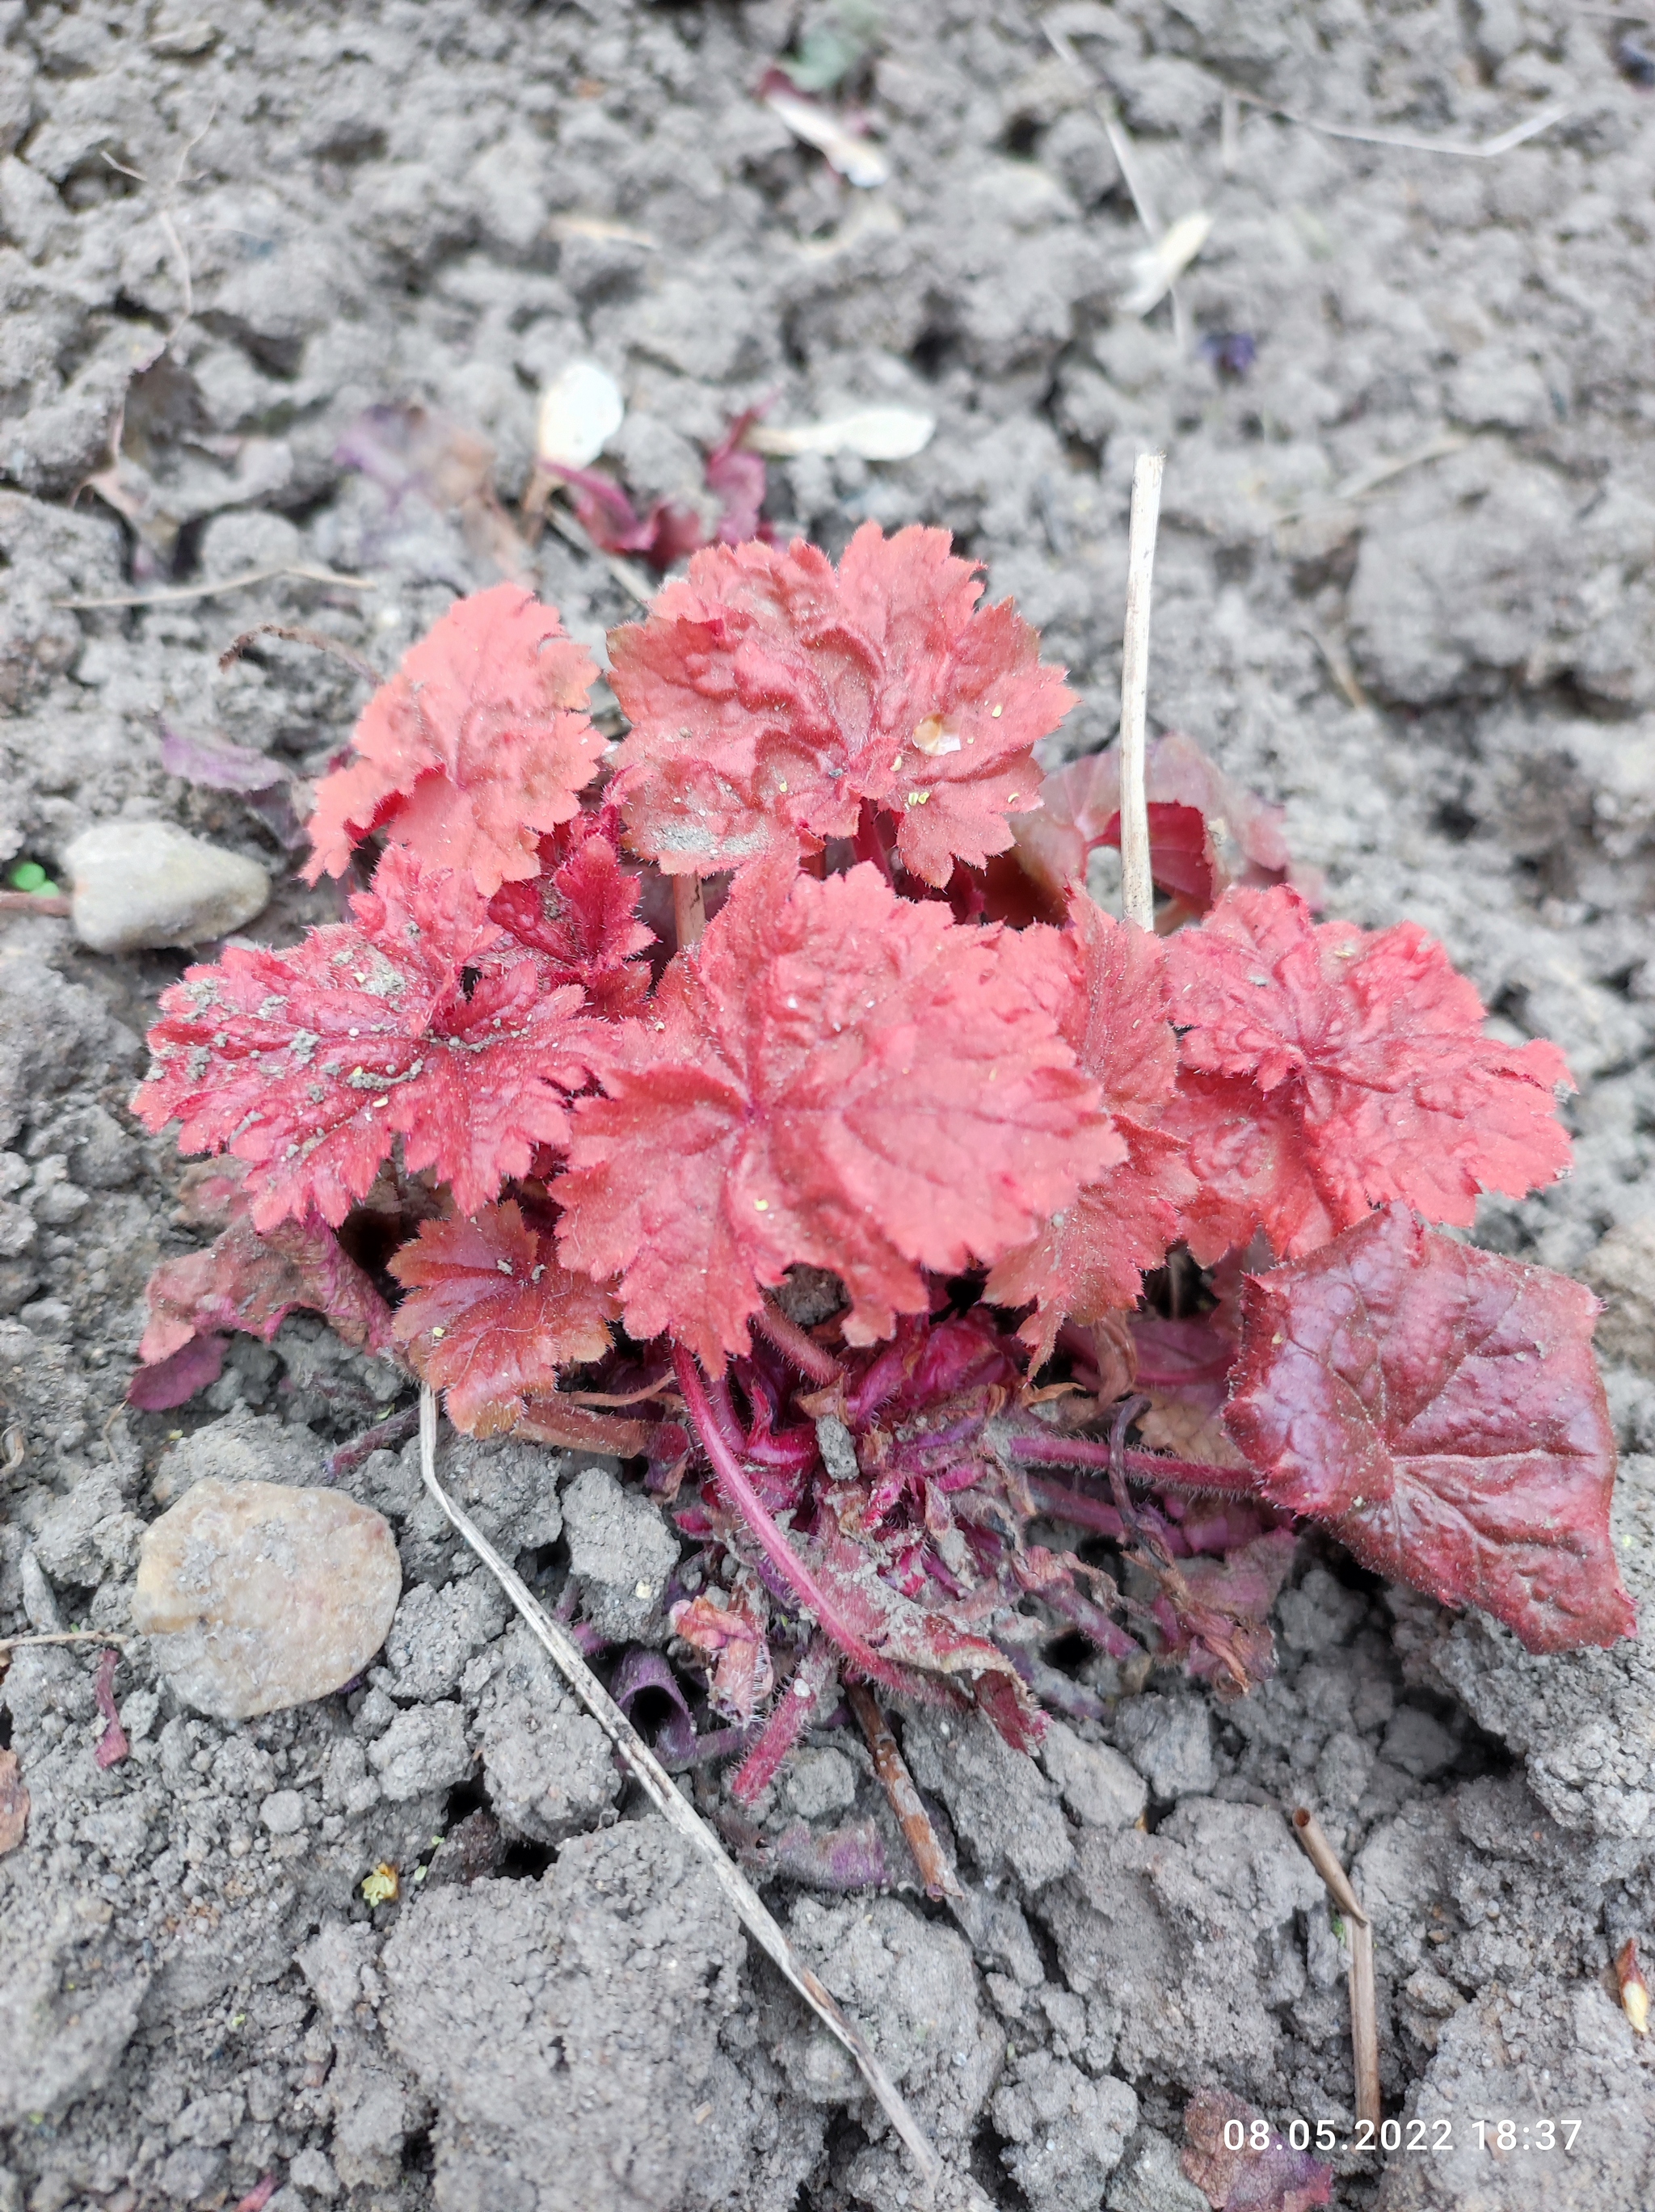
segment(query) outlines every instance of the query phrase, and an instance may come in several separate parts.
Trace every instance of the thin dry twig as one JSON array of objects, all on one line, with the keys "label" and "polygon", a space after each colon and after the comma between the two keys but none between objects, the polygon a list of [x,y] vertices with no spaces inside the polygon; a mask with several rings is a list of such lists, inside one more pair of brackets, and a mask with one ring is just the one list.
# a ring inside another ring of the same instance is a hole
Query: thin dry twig
[{"label": "thin dry twig", "polygon": [[172,210],[191,154],[210,131],[218,112],[215,100],[201,128],[185,143],[167,183],[159,189],[148,176],[120,161],[106,150],[100,158],[112,169],[132,179],[156,196],[155,218],[173,254],[181,291],[181,308],[167,332],[166,344],[169,347],[193,317],[193,282],[189,255]]},{"label": "thin dry twig", "polygon": [[1146,930],[1154,929],[1154,905],[1145,784],[1145,728],[1152,575],[1165,456],[1160,453],[1138,455],[1134,470],[1131,514],[1128,578],[1122,671],[1122,707],[1120,732],[1120,827],[1124,909],[1127,918]]},{"label": "thin dry twig", "polygon": [[120,1645],[136,1640],[131,1635],[100,1629],[33,1633],[0,1640],[0,1654],[7,1654],[20,1649],[35,1646],[65,1645],[90,1641],[106,1645]]},{"label": "thin dry twig", "polygon": [[[1159,245],[1166,231],[1151,191],[1137,155],[1137,149],[1108,92],[1078,54],[1069,34],[1049,21],[1041,26],[1055,52],[1090,89],[1095,108],[1141,224],[1153,246]],[[1189,353],[1191,331],[1181,296],[1175,284],[1168,287],[1173,314],[1175,345],[1181,358]]]},{"label": "thin dry twig", "polygon": [[471,1520],[446,1494],[437,1477],[435,1462],[438,1413],[436,1398],[427,1385],[422,1389],[421,1405],[421,1471],[426,1487],[462,1538],[485,1564],[663,1817],[705,1862],[743,1925],[855,2061],[875,2098],[906,2146],[928,2201],[944,2171],[941,2160],[865,2039],[815,1973],[806,1966],[749,1882],[675,1786],[670,1776],[591,1671],[569,1635],[553,1620]]},{"label": "thin dry twig", "polygon": [[0,890],[0,912],[31,912],[52,916],[68,916],[72,909],[72,902],[67,896],[56,893],[37,893],[12,890]]},{"label": "thin dry twig", "polygon": [[1353,472],[1333,489],[1330,497],[1335,502],[1360,499],[1404,471],[1439,458],[1443,458],[1461,450],[1471,441],[1466,433],[1449,432],[1438,434],[1402,455],[1381,458]]},{"label": "thin dry twig", "polygon": [[600,561],[617,583],[640,605],[646,607],[654,595],[654,586],[634,563],[601,551],[578,520],[552,499],[545,507],[544,518],[567,543],[591,558]]},{"label": "thin dry twig", "polygon": [[1313,1811],[1300,1805],[1291,1809],[1290,1820],[1294,1833],[1345,1919],[1349,1947],[1349,1985],[1357,2119],[1378,2130],[1382,2116],[1379,2081],[1374,1956],[1373,1927],[1339,1859]]},{"label": "thin dry twig", "polygon": [[318,650],[341,661],[376,690],[384,680],[380,673],[367,659],[326,634],[305,627],[264,621],[239,634],[221,654],[217,664],[221,673],[242,657],[262,635],[271,635]]},{"label": "thin dry twig", "polygon": [[964,1897],[962,1888],[943,1856],[934,1830],[892,1730],[870,1688],[866,1684],[847,1684],[844,1693],[866,1740],[877,1776],[904,1835],[929,1897],[957,1904]]},{"label": "thin dry twig", "polygon": [[1307,622],[1300,625],[1301,633],[1314,645],[1340,691],[1354,709],[1367,713],[1372,705],[1357,676],[1347,650],[1337,638],[1325,633]]},{"label": "thin dry twig", "polygon": [[373,580],[339,573],[323,567],[304,564],[282,564],[251,569],[216,580],[103,596],[66,598],[52,601],[54,607],[73,611],[129,608],[184,603],[227,595],[265,581],[287,577],[363,592],[381,588]]},{"label": "thin dry twig", "polygon": [[1234,96],[1246,105],[1321,135],[1367,144],[1429,154],[1477,159],[1493,158],[1505,154],[1566,118],[1572,111],[1567,101],[1551,102],[1525,120],[1486,141],[1472,142],[1428,137],[1372,126],[1364,127],[1335,124],[1276,106],[1241,91]]}]

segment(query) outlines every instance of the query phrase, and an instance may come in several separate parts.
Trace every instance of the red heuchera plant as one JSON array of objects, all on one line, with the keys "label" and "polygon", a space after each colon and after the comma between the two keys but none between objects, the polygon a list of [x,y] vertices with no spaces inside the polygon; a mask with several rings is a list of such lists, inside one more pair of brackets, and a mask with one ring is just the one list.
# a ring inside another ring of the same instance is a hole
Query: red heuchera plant
[{"label": "red heuchera plant", "polygon": [[[1313,922],[1270,811],[1230,789],[1189,741],[1164,739],[1151,770],[1162,933],[1109,919],[1081,888],[1088,848],[1119,835],[1107,757],[1052,778],[1048,817],[1033,752],[1070,699],[1010,605],[990,606],[941,532],[863,527],[837,568],[804,544],[711,548],[610,648],[631,735],[606,759],[583,711],[590,666],[550,611],[506,585],[456,605],[363,714],[354,761],[319,787],[312,872],[359,872],[350,915],[283,953],[236,945],[165,994],[136,1111],[212,1154],[217,1243],[157,1271],[134,1401],[171,1405],[217,1372],[227,1330],[269,1334],[300,1304],[440,1389],[458,1427],[609,1450],[632,1461],[695,1549],[666,1596],[679,1663],[729,1723],[701,1745],[746,1750],[737,1794],[755,1796],[841,1675],[984,1711],[1014,1745],[1038,1737],[1042,1702],[1085,1712],[1091,1693],[1046,1661],[1046,1646],[1076,1632],[1118,1659],[1151,1650],[1238,1691],[1270,1668],[1267,1620],[1303,1520],[1320,1521],[1367,1566],[1504,1621],[1531,1650],[1608,1644],[1634,1628],[1608,1533],[1614,1455],[1584,1289],[1427,1226],[1470,1224],[1479,1191],[1521,1194],[1566,1170],[1555,1048],[1491,1042],[1474,988],[1419,929]],[[1111,1541],[1143,1570],[1131,1594],[1053,1534],[1063,1525]],[[687,899],[664,876],[708,879]]]}]

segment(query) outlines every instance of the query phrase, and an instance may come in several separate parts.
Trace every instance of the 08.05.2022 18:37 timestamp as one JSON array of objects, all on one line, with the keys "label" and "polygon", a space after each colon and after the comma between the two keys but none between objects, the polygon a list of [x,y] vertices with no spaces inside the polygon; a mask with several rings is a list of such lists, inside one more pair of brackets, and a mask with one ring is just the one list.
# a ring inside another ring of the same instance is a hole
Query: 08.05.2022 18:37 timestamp
[{"label": "08.05.2022 18:37 timestamp", "polygon": [[[1443,2117],[1431,2121],[1387,2119],[1377,2124],[1364,2119],[1346,2135],[1325,2121],[1312,2126],[1303,2119],[1294,2119],[1286,2129],[1288,2141],[1294,2150],[1336,2151],[1344,2154],[1406,2152],[1446,2154],[1455,2147],[1455,2122]],[[1481,2117],[1458,2124],[1475,2137],[1479,2150],[1497,2156],[1530,2153],[1571,2152],[1583,2124],[1579,2118]],[[1249,2124],[1234,2119],[1227,2123],[1222,2134],[1228,2148],[1264,2150],[1269,2147],[1270,2130],[1262,2120]]]}]

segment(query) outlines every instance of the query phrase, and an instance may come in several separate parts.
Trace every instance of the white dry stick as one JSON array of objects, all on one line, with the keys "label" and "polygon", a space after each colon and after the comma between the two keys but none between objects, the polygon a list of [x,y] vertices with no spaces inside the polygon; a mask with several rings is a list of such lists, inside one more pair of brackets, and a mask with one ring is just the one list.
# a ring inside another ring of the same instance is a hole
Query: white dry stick
[{"label": "white dry stick", "polygon": [[1242,92],[1235,96],[1242,101],[1296,125],[1332,137],[1365,144],[1459,158],[1484,159],[1499,157],[1566,119],[1572,111],[1568,101],[1550,102],[1508,130],[1480,143],[1423,136],[1374,126],[1363,127],[1334,123],[1277,106]]},{"label": "white dry stick", "polygon": [[1345,1919],[1350,1953],[1349,1979],[1357,2120],[1370,2124],[1375,2142],[1381,2120],[1373,1934],[1372,1923],[1318,1818],[1307,1807],[1294,1807],[1289,1816],[1294,1831]]},{"label": "white dry stick", "polygon": [[1154,906],[1145,782],[1146,708],[1152,576],[1165,456],[1161,453],[1139,454],[1135,465],[1131,509],[1128,580],[1123,654],[1119,775],[1120,834],[1124,909],[1126,918],[1148,931],[1154,929]]},{"label": "white dry stick", "polygon": [[336,572],[322,567],[298,564],[282,564],[246,570],[213,581],[94,597],[66,598],[52,601],[54,607],[68,610],[118,609],[179,604],[232,594],[264,581],[288,577],[350,590],[372,591],[380,588],[373,580]]},{"label": "white dry stick", "polygon": [[420,1433],[422,1476],[427,1488],[458,1532],[489,1570],[664,1818],[706,1863],[743,1923],[856,2063],[870,2090],[909,2151],[927,2203],[944,2171],[942,2160],[861,2032],[848,2018],[818,1977],[806,1966],[755,1891],[683,1797],[667,1772],[589,1667],[573,1640],[549,1614],[464,1510],[451,1499],[437,1479],[435,1460],[438,1414],[436,1397],[428,1386],[421,1390]]}]

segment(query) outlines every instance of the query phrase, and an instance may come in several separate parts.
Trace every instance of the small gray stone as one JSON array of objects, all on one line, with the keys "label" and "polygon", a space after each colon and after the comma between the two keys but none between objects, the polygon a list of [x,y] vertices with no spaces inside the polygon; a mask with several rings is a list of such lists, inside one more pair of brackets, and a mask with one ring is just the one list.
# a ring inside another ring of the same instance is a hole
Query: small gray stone
[{"label": "small gray stone", "polygon": [[258,863],[199,841],[164,823],[118,822],[98,824],[73,841],[63,858],[73,883],[72,921],[80,942],[96,951],[117,954],[148,947],[191,946],[226,935],[256,917],[270,900],[270,878]]},{"label": "small gray stone", "polygon": [[373,1744],[367,1755],[387,1798],[400,1803],[425,1792],[450,1788],[467,1776],[473,1762],[458,1705],[447,1702],[403,1711],[383,1735]]},{"label": "small gray stone", "polygon": [[1206,1704],[1196,1697],[1151,1694],[1123,1704],[1114,1724],[1118,1740],[1158,1800],[1165,1801],[1210,1792],[1215,1778],[1212,1751],[1210,1714]]},{"label": "small gray stone", "polygon": [[441,1592],[425,1583],[415,1584],[402,1600],[386,1642],[385,1656],[396,1695],[407,1702],[429,1700],[452,1693],[472,1654],[499,1634],[504,1621],[504,1604],[491,1577],[475,1572],[449,1583]]},{"label": "small gray stone", "polygon": [[549,1711],[528,1695],[508,1698],[493,1710],[484,1731],[485,1771],[490,1801],[504,1827],[516,1833],[552,1844],[595,1824],[601,1812],[619,1796],[621,1784],[609,1741],[594,1719],[571,1710]]},{"label": "small gray stone", "polygon": [[1066,1808],[1087,1826],[1115,1830],[1133,1826],[1143,1813],[1148,1792],[1143,1778],[1121,1754],[1108,1747],[1088,1743],[1059,1721],[1049,1719],[1040,1753],[1047,1773],[1058,1787]]},{"label": "small gray stone", "polygon": [[142,1540],[132,1603],[132,1626],[152,1638],[156,1662],[186,1702],[220,1718],[239,1719],[310,1702],[339,1689],[364,1667],[385,1638],[400,1592],[401,1568],[390,1527],[379,1514],[335,1492],[206,1477],[148,1528]]}]

